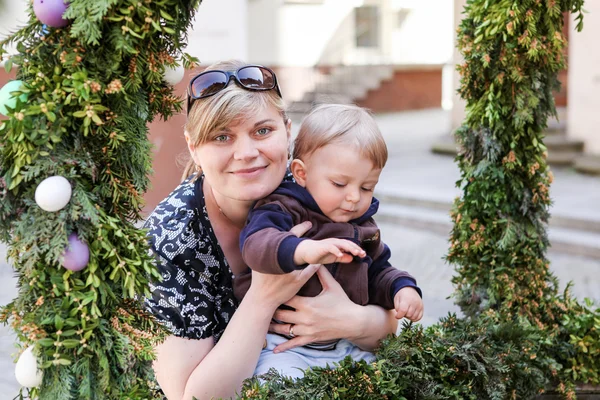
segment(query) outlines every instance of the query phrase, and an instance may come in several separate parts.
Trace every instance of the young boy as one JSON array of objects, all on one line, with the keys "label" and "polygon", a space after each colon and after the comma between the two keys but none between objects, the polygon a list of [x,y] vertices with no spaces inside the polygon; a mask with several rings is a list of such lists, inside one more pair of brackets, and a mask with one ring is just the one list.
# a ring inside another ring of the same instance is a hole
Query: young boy
[{"label": "young boy", "polygon": [[[281,274],[303,268],[308,264],[324,264],[345,291],[352,301],[360,305],[375,304],[387,309],[395,309],[397,318],[405,317],[414,321],[421,319],[423,307],[420,290],[412,276],[391,266],[389,262],[390,250],[380,239],[380,232],[372,217],[376,212],[379,204],[372,194],[387,159],[387,149],[384,139],[371,115],[362,108],[348,105],[322,105],[313,110],[303,121],[296,139],[290,168],[296,182],[284,182],[270,195],[257,203],[249,215],[247,223],[240,236],[240,245],[244,260],[251,269],[262,273]],[[234,278],[234,293],[239,300],[243,297],[250,284],[251,270]],[[322,289],[319,279],[314,275],[298,294],[304,296],[317,296]],[[313,223],[310,230],[300,238],[289,232],[292,227],[306,221]],[[336,348],[337,342],[311,343],[305,351],[331,350]],[[331,361],[340,361],[346,354],[339,354],[340,358],[331,354],[324,356]],[[366,358],[362,355],[349,354],[356,358]],[[295,336],[291,328],[289,338]]]}]

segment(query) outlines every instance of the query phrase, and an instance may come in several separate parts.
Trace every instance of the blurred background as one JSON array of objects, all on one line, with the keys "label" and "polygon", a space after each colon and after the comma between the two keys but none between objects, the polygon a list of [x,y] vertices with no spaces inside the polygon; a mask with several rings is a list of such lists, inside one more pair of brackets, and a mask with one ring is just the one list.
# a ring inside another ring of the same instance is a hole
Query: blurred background
[{"label": "blurred background", "polygon": [[[216,61],[234,58],[271,67],[276,72],[296,130],[303,115],[316,104],[324,102],[354,103],[372,110],[387,140],[390,156],[376,191],[381,203],[378,219],[384,240],[392,248],[392,264],[413,273],[423,290],[426,313],[422,323],[429,325],[450,311],[458,311],[450,298],[452,269],[444,260],[451,223],[448,213],[453,199],[462,193],[454,186],[460,175],[453,158],[457,151],[451,134],[464,119],[464,102],[456,95],[459,79],[454,66],[462,61],[455,47],[455,32],[466,0],[204,0],[198,11],[194,27],[189,33],[187,52],[201,60],[201,66],[188,74],[176,88],[177,93],[184,97],[188,77]],[[600,52],[595,40],[600,33],[600,2],[587,1],[583,32],[575,33],[572,22],[566,16],[564,33],[568,36],[568,68],[560,73],[563,88],[555,95],[559,118],[549,121],[546,142],[555,180],[550,192],[554,200],[549,231],[551,268],[564,287],[571,280],[574,284],[572,291],[578,297],[588,297],[600,302],[600,134]],[[180,181],[186,149],[183,133],[184,114],[150,124],[150,135],[155,154],[152,187],[146,195],[146,212],[150,212]],[[18,388],[12,373],[13,337],[8,327],[0,327],[0,370],[8,372],[0,375],[0,400],[13,398]],[[0,8],[0,36],[5,36],[27,21],[25,1],[10,0]],[[0,244],[0,305],[9,302],[16,294],[15,283],[4,245]],[[0,87],[15,76],[0,70]]]}]

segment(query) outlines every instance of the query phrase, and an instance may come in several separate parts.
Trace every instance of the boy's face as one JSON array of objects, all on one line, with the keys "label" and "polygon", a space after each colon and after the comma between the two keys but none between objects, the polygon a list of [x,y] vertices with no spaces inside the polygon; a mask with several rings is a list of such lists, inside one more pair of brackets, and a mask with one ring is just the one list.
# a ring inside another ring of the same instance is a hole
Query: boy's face
[{"label": "boy's face", "polygon": [[313,153],[300,165],[291,167],[297,182],[308,190],[315,200],[322,212],[334,222],[347,222],[363,215],[368,209],[371,203],[374,189],[381,173],[381,169],[376,169],[370,160],[362,156],[355,145],[349,144],[333,143],[320,148]]}]

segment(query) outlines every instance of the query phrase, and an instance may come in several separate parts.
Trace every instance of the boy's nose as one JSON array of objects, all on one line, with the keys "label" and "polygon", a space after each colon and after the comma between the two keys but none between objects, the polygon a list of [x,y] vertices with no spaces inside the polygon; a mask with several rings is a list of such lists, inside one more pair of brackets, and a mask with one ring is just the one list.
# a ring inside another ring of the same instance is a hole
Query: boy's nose
[{"label": "boy's nose", "polygon": [[348,202],[357,203],[360,199],[360,194],[359,190],[350,189],[346,194],[346,199]]}]

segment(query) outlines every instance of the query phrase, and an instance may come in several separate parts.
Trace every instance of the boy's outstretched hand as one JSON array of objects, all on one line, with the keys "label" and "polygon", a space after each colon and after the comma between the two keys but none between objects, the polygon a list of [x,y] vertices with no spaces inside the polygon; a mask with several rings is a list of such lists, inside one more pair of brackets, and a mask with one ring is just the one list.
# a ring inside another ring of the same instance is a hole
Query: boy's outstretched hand
[{"label": "boy's outstretched hand", "polygon": [[423,303],[421,297],[415,289],[411,287],[404,287],[395,294],[394,299],[394,303],[397,319],[406,318],[414,322],[418,321],[422,318],[424,309]]},{"label": "boy's outstretched hand", "polygon": [[336,262],[345,263],[351,262],[354,256],[362,257],[366,256],[365,251],[358,245],[348,240],[343,239],[329,238],[331,239],[313,240],[303,240],[297,247],[294,254],[294,262],[296,265],[309,264],[327,264]]}]

